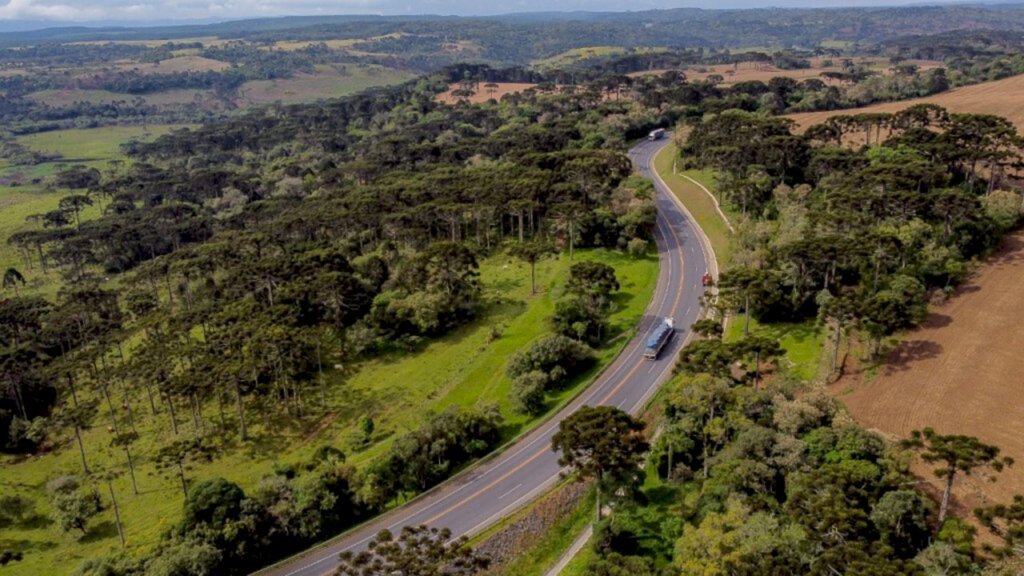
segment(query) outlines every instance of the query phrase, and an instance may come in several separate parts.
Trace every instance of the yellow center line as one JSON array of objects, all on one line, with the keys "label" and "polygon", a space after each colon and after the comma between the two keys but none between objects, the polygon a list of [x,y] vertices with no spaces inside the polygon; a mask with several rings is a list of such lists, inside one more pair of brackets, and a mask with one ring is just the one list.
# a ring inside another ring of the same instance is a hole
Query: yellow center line
[{"label": "yellow center line", "polygon": [[451,512],[460,508],[464,505],[492,488],[513,474],[517,472],[541,456],[550,451],[547,447],[538,451],[526,460],[476,492],[453,505],[443,511],[428,519],[423,523],[428,524],[432,523]]}]

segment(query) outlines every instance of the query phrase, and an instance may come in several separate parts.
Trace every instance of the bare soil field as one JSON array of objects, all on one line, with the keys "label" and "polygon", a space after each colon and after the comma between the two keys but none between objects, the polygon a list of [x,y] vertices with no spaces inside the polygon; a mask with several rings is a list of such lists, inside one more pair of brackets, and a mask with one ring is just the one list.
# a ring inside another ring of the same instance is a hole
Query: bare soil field
[{"label": "bare soil field", "polygon": [[[471,103],[478,104],[493,99],[500,101],[502,97],[507,94],[523,92],[528,89],[536,86],[536,84],[528,83],[496,83],[498,87],[491,89],[486,89],[482,83],[474,95],[467,100]],[[455,104],[459,99],[453,95],[454,91],[460,88],[460,84],[452,84],[448,91],[437,96],[437,100],[449,104]]]},{"label": "bare soil field", "polygon": [[[873,378],[861,373],[850,373],[830,388],[858,422],[893,438],[905,437],[913,430],[930,426],[940,433],[968,434],[1001,448],[1004,454],[1015,458],[1019,464],[1001,473],[993,484],[980,475],[959,480],[955,493],[957,509],[966,515],[981,504],[1011,501],[1013,494],[1024,493],[1024,353],[1024,300],[1020,296],[1020,287],[1024,285],[1024,232],[1008,238],[1003,247],[947,302],[935,308],[922,328],[907,335]],[[919,464],[916,471],[937,488],[938,484],[930,466]]]},{"label": "bare soil field", "polygon": [[953,112],[993,114],[1007,118],[1020,130],[1024,132],[1024,101],[1021,97],[1024,92],[1024,75],[963,87],[929,97],[874,105],[858,109],[795,114],[788,116],[797,122],[799,129],[803,130],[812,125],[822,123],[831,116],[841,114],[852,114],[872,112],[885,112],[894,113],[916,104],[933,103],[944,107]]}]

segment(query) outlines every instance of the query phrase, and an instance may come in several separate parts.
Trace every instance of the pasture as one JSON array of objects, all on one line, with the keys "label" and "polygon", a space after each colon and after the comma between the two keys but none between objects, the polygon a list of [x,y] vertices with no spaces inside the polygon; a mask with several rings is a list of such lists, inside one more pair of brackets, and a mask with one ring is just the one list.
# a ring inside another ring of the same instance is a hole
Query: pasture
[{"label": "pasture", "polygon": [[239,88],[239,104],[245,106],[254,106],[280,102],[286,104],[303,103],[349,95],[372,87],[399,84],[415,76],[411,73],[375,65],[353,64],[336,64],[332,65],[318,65],[315,74],[297,73],[292,78],[284,79],[248,81]]}]

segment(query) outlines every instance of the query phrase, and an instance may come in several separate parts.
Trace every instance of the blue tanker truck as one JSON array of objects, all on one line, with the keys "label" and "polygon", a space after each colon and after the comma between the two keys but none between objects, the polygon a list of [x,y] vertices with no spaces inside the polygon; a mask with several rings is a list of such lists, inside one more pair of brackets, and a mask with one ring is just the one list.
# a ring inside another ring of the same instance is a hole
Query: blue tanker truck
[{"label": "blue tanker truck", "polygon": [[674,333],[674,326],[672,318],[665,318],[655,326],[649,333],[646,342],[644,357],[650,360],[656,360],[661,351],[671,338]]}]

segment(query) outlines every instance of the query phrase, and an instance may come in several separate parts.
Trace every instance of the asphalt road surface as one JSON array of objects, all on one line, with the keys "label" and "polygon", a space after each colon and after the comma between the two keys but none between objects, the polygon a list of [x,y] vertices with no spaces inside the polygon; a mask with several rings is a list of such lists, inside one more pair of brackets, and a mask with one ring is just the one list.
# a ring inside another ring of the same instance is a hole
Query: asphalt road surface
[{"label": "asphalt road surface", "polygon": [[[403,526],[424,524],[449,528],[455,536],[476,534],[526,504],[556,483],[563,470],[550,446],[560,420],[586,405],[613,405],[634,414],[641,410],[659,386],[670,377],[676,353],[688,337],[690,326],[699,318],[703,275],[715,264],[698,230],[661,182],[655,177],[658,210],[656,234],[660,271],[655,293],[637,334],[620,355],[589,388],[556,415],[499,454],[481,462],[432,491],[332,541],[263,570],[258,574],[274,576],[320,576],[334,571],[339,553],[347,550],[360,551],[383,527],[397,533]],[[665,317],[673,317],[677,332],[656,361],[643,359],[644,341],[650,328]],[[639,172],[651,178],[653,155],[669,142],[665,140],[644,142],[631,149],[630,154]]]}]

